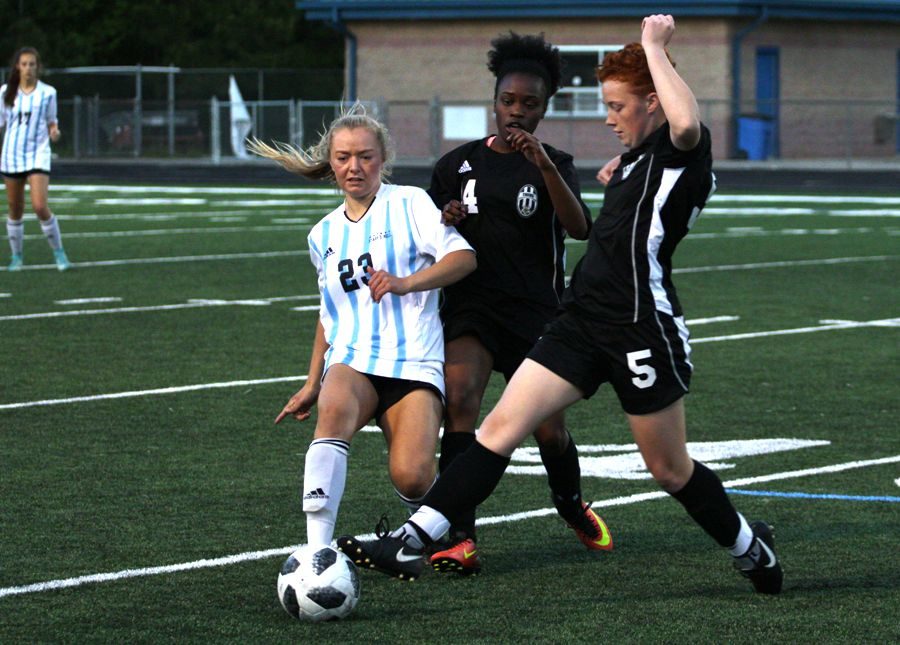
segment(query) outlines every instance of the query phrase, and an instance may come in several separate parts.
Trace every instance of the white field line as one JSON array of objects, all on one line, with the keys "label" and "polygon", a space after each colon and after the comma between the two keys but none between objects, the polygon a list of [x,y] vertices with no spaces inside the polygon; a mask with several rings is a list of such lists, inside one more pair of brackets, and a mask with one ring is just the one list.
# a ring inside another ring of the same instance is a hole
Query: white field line
[{"label": "white field line", "polygon": [[[100,315],[137,313],[236,305],[249,306],[263,306],[278,302],[298,300],[319,300],[319,294],[231,300],[217,299],[192,299],[185,303],[93,309],[44,312],[0,316],[0,322],[9,321]],[[105,298],[87,298],[57,301],[60,305],[122,301],[121,298],[103,297]],[[724,316],[687,320],[688,325],[697,325],[738,320],[739,316]],[[316,305],[294,307],[290,310],[303,312],[318,311],[320,307]]]},{"label": "white field line", "polygon": [[[263,306],[278,302],[297,300],[319,299],[319,295],[299,295],[293,296],[233,300],[215,299],[193,299],[185,303],[161,305],[123,307],[96,309],[72,310],[0,316],[0,322],[7,321],[98,315],[138,313],[143,312],[168,311],[209,307],[230,306]],[[75,304],[75,302],[60,301],[56,304]],[[82,299],[86,301],[97,301],[100,299]],[[318,309],[318,305],[314,308]]]},{"label": "white field line", "polygon": [[[733,480],[723,482],[723,487],[731,488],[772,481],[839,472],[859,468],[900,462],[900,454],[890,457],[861,461],[857,461],[816,468],[798,470]],[[628,505],[637,502],[668,497],[668,493],[660,491],[642,493],[592,502],[591,508],[599,508]],[[556,508],[545,508],[537,510],[475,520],[477,525],[486,525],[506,523],[541,516],[553,515],[557,513]],[[362,539],[371,539],[375,537],[373,533],[372,537],[363,535]]]},{"label": "white field line", "polygon": [[94,204],[103,206],[108,205],[158,205],[189,206],[206,205],[209,201],[204,198],[177,198],[164,197],[160,198],[103,198],[94,200]]},{"label": "white field line", "polygon": [[103,192],[127,194],[157,193],[166,194],[181,194],[196,195],[200,194],[223,195],[237,194],[258,195],[262,194],[271,195],[323,195],[338,198],[339,194],[337,188],[318,188],[306,187],[288,188],[248,187],[182,186],[152,186],[65,184],[53,183],[50,187],[52,192],[92,193]]},{"label": "white field line", "polygon": [[[81,586],[90,584],[209,568],[227,566],[244,562],[261,560],[290,554],[301,545],[297,544],[279,548],[248,552],[175,564],[123,570],[113,572],[94,574],[11,587],[0,588],[0,598]],[[771,481],[811,476],[900,462],[900,455],[890,457],[842,463],[816,468],[783,472],[722,482],[725,487],[730,488]],[[476,525],[481,526],[510,523],[532,518],[557,514],[556,508],[545,508],[536,510],[478,519]],[[654,491],[592,502],[592,507],[598,508],[629,505],[634,503],[669,497],[664,491]],[[373,534],[359,537],[364,540],[375,538]]]},{"label": "white field line", "polygon": [[775,217],[802,216],[857,217],[893,218],[900,217],[900,209],[889,208],[877,209],[820,209],[764,207],[737,208],[719,207],[706,207],[702,212],[701,218],[750,217]]},{"label": "white field line", "polygon": [[263,213],[258,209],[245,209],[241,210],[212,210],[200,212],[188,211],[138,212],[69,215],[65,214],[55,215],[58,219],[69,222],[92,221],[135,220],[158,221],[169,221],[179,219],[214,219],[224,217],[237,217],[282,215],[317,214],[320,218],[323,213],[323,209],[266,209]]},{"label": "white field line", "polygon": [[[780,204],[784,203],[799,204],[833,204],[837,205],[852,204],[887,205],[900,205],[900,197],[858,196],[846,196],[834,195],[830,196],[814,195],[787,195],[767,194],[761,195],[716,193],[709,200],[709,204],[733,203],[744,204],[773,203]],[[596,201],[602,201],[604,196],[603,192],[582,192],[582,199]]]},{"label": "white field line", "polygon": [[302,198],[294,199],[264,199],[230,200],[216,200],[210,201],[204,198],[134,198],[106,198],[94,200],[94,205],[99,206],[211,206],[251,207],[292,206],[315,206],[324,209],[326,205],[335,203],[331,200]]},{"label": "white field line", "polygon": [[748,270],[802,266],[832,265],[848,263],[893,260],[900,258],[898,255],[879,255],[875,256],[865,256],[830,258],[764,262],[743,264],[721,265],[677,268],[673,269],[673,273],[698,273],[719,271]]},{"label": "white field line", "polygon": [[[134,391],[56,399],[0,404],[0,410],[37,407],[120,398],[130,398],[160,394],[169,394],[215,388],[238,387],[250,384],[260,384],[305,379],[306,376],[290,376],[248,381],[235,381],[222,383],[200,384]],[[802,328],[746,333],[696,339],[689,341],[694,344],[735,340],[802,333],[851,329],[866,327],[900,327],[900,318],[859,322],[847,321],[836,324]]]},{"label": "white field line", "polygon": [[[219,227],[178,228],[113,231],[79,232],[66,232],[65,238],[116,238],[173,235],[215,234],[230,233],[266,232],[285,231],[303,231],[309,228],[310,219],[297,219],[296,224],[264,225]],[[24,235],[24,239],[46,239],[43,234]]]},{"label": "white field line", "polygon": [[[895,227],[873,228],[869,227],[814,229],[790,228],[771,230],[765,230],[754,226],[741,229],[732,229],[720,232],[700,233],[692,233],[685,240],[704,240],[737,239],[778,237],[833,236],[851,234],[869,234],[874,233],[892,235],[896,235],[900,229]],[[573,246],[587,244],[587,240],[577,240],[573,238],[566,238],[564,244]]]},{"label": "white field line", "polygon": [[[191,262],[222,260],[281,257],[295,255],[308,255],[309,251],[304,249],[291,251],[223,254],[212,255],[182,256],[125,259],[85,262],[73,262],[74,267],[92,267]],[[812,266],[874,261],[894,260],[900,258],[898,255],[878,255],[876,256],[867,256],[780,261],[729,265],[719,265],[679,268],[673,269],[673,273],[697,273],[717,271],[746,270],[800,266]],[[27,265],[22,270],[56,270],[55,264]],[[5,271],[6,267],[0,267],[0,271]]]},{"label": "white field line", "polygon": [[870,327],[900,327],[900,318],[865,321],[842,321],[837,323],[806,327],[758,332],[741,333],[737,334],[690,339],[690,344],[695,344],[777,336],[809,333]]},{"label": "white field line", "polygon": [[[73,262],[73,267],[78,268],[135,265],[197,262],[265,258],[273,258],[293,256],[308,255],[309,250],[301,250],[243,253],[219,254],[209,255],[138,258],[82,262]],[[56,264],[30,265],[25,264],[22,270],[56,270]],[[0,267],[0,271],[6,271],[6,267]]]},{"label": "white field line", "polygon": [[855,228],[820,228],[816,229],[788,228],[772,230],[755,229],[733,229],[720,232],[700,233],[693,233],[686,240],[705,240],[758,238],[777,237],[828,236],[855,234],[865,234],[891,232],[891,228],[878,229],[869,227],[859,227]]},{"label": "white field line", "polygon": [[686,320],[685,323],[690,326],[694,326],[714,323],[723,322],[730,322],[739,320],[740,316],[730,315],[722,315],[713,317],[699,318]]},{"label": "white field line", "polygon": [[135,398],[156,395],[162,395],[211,389],[217,389],[248,386],[283,382],[302,381],[307,379],[306,375],[292,376],[200,384],[160,388],[148,390],[129,391],[87,396],[72,397],[68,398],[7,404],[0,405],[0,410],[40,406],[46,406],[128,398]]},{"label": "white field line", "polygon": [[70,305],[91,304],[98,303],[121,302],[123,298],[119,297],[91,297],[87,298],[80,298],[60,300],[54,301],[54,304],[63,305]]}]

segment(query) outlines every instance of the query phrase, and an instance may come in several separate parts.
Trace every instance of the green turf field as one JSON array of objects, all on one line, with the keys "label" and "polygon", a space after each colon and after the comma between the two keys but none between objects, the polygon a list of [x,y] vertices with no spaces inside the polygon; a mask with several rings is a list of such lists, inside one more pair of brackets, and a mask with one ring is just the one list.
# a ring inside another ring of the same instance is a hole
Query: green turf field
[{"label": "green turf field", "polygon": [[[609,524],[616,546],[611,553],[588,553],[553,513],[532,450],[518,452],[495,494],[480,509],[484,574],[474,579],[449,579],[428,573],[412,584],[362,572],[362,600],[350,620],[314,626],[295,622],[280,607],[275,591],[276,571],[306,533],[297,490],[313,422],[271,424],[306,372],[318,298],[304,239],[312,223],[338,201],[330,190],[108,186],[52,186],[51,195],[74,271],[59,274],[33,215],[26,215],[25,271],[0,276],[0,643],[68,642],[453,643],[544,642],[897,642],[900,638],[900,425],[898,421],[900,197],[718,193],[675,255],[676,281],[692,334],[694,378],[687,406],[692,452],[717,470],[745,516],[773,523],[787,579],[781,597],[758,597],[674,500],[640,495],[658,490],[637,461],[618,403],[608,388],[569,411],[568,422],[581,450],[585,493]],[[387,479],[384,440],[374,431],[355,438],[338,533],[370,534],[382,512],[396,525],[405,515]],[[570,268],[585,246],[569,244]],[[496,400],[502,383],[493,382],[488,403]],[[10,257],[4,240],[0,260]]]}]

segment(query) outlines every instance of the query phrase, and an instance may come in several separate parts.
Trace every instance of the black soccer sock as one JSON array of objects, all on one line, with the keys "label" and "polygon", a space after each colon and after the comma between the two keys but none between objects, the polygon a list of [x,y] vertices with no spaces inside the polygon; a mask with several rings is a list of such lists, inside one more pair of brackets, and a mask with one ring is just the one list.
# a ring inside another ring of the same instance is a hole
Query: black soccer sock
[{"label": "black soccer sock", "polygon": [[728,498],[721,481],[714,472],[701,463],[694,460],[694,470],[690,479],[684,487],[671,495],[684,506],[690,516],[721,546],[729,548],[734,544],[741,527],[740,517]]},{"label": "black soccer sock", "polygon": [[548,475],[548,483],[551,490],[553,502],[561,516],[565,519],[569,520],[581,513],[580,469],[577,448],[573,438],[569,435],[568,443],[562,453],[553,454],[549,448],[539,445],[541,458]]},{"label": "black soccer sock", "polygon": [[[475,433],[463,432],[444,432],[441,441],[441,454],[439,460],[439,472],[443,474],[454,460],[468,450],[476,441]],[[449,534],[452,540],[457,541],[468,538],[476,540],[475,523],[476,513],[474,505],[469,511],[460,514],[450,527]]]},{"label": "black soccer sock", "polygon": [[438,511],[450,521],[452,526],[456,526],[467,512],[471,511],[489,497],[501,479],[510,459],[491,451],[476,441],[468,450],[457,458],[453,462],[441,476],[421,503]]},{"label": "black soccer sock", "polygon": [[465,452],[476,440],[476,434],[467,432],[444,432],[440,444],[439,472],[444,472],[452,461]]}]

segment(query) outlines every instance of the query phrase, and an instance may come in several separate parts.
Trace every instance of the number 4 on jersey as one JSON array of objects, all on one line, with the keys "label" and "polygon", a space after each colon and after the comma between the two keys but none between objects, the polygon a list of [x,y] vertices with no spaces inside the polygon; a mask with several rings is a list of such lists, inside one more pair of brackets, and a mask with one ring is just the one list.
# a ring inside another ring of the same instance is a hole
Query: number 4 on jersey
[{"label": "number 4 on jersey", "polygon": [[469,179],[466,184],[463,191],[462,198],[463,203],[467,208],[468,214],[478,213],[477,199],[475,193],[475,189],[476,179]]}]

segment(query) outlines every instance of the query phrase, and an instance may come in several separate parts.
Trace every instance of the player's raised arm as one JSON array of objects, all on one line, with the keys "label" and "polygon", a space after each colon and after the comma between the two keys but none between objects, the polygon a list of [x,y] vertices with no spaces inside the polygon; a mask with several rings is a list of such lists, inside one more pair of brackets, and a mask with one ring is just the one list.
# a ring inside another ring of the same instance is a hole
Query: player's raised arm
[{"label": "player's raised arm", "polygon": [[666,54],[665,48],[671,39],[675,29],[675,21],[671,15],[651,15],[643,19],[641,44],[644,50],[657,95],[670,126],[670,134],[673,145],[680,150],[692,150],[700,140],[700,127],[699,108],[693,92],[676,71]]}]

